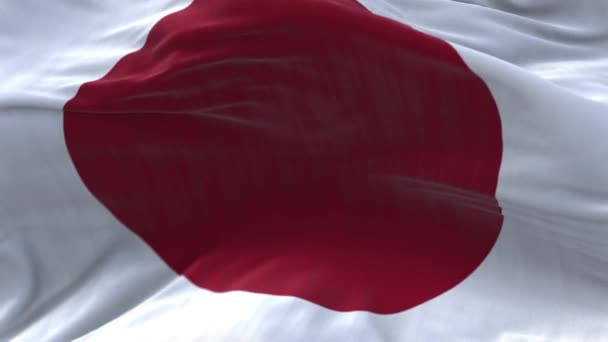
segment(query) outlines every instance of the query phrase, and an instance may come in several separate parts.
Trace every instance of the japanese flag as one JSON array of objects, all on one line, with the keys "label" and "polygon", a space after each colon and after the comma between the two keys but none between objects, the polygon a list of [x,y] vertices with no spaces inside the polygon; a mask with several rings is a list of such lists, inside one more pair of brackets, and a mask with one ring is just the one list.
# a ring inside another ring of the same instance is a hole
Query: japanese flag
[{"label": "japanese flag", "polygon": [[0,341],[551,341],[603,341],[608,339],[608,104],[608,3],[595,0],[297,0],[239,0],[57,1],[11,0],[0,6]]}]

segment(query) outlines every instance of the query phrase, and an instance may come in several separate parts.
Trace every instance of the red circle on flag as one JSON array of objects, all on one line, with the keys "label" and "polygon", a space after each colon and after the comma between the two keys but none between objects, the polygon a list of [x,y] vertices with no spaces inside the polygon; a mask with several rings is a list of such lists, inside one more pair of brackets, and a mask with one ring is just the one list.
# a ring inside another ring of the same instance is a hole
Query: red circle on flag
[{"label": "red circle on flag", "polygon": [[85,185],[124,225],[142,238],[170,267],[204,289],[221,292],[237,290],[299,297],[337,311],[365,310],[377,313],[394,313],[416,306],[454,287],[472,273],[487,256],[499,234],[502,218],[495,195],[502,150],[500,119],[493,98],[484,82],[467,67],[453,48],[446,43],[398,23],[374,15],[350,1],[202,0],[157,22],[143,47],[121,59],[104,78],[84,84],[65,108],[65,135],[70,155]]}]

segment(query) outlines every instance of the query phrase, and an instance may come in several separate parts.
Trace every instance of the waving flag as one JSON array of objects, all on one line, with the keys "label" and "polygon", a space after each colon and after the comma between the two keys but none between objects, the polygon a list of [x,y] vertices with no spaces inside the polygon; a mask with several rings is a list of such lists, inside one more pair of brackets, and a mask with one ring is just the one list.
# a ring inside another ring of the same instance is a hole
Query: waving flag
[{"label": "waving flag", "polygon": [[608,338],[608,148],[604,143],[608,130],[608,5],[598,1],[301,0],[155,0],[127,3],[118,0],[40,3],[24,0],[0,5],[0,156],[0,341],[602,341]]}]

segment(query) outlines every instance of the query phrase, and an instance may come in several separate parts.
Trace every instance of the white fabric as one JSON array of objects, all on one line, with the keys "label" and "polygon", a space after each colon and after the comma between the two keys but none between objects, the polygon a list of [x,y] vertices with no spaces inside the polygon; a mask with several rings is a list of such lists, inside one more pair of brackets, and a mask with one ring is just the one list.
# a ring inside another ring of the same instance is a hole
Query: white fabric
[{"label": "white fabric", "polygon": [[454,45],[460,45],[515,65],[531,72],[582,97],[596,101],[608,102],[608,7],[608,2],[595,0],[386,0],[360,0],[366,7],[376,13],[407,24],[428,33],[446,40]]},{"label": "white fabric", "polygon": [[33,341],[62,341],[79,338],[83,341],[530,341],[605,341],[608,337],[608,150],[603,142],[608,133],[608,40],[607,3],[595,0],[464,1],[432,0],[365,0],[361,2],[375,12],[450,41],[470,67],[486,81],[499,107],[503,128],[504,150],[497,195],[505,215],[503,230],[491,254],[471,276],[449,292],[411,310],[393,315],[377,315],[364,312],[338,313],[300,299],[240,292],[219,294],[200,289],[168,269],[149,248],[114,219],[87,191],[70,162],[63,137],[61,108],[83,82],[102,77],[121,56],[140,47],[148,31],[160,17],[184,7],[189,1],[104,2],[59,0],[46,7],[33,0],[22,0],[0,5],[0,75],[4,75],[0,88],[0,179],[0,340]]},{"label": "white fabric", "polygon": [[87,190],[77,174],[68,154],[63,133],[63,104],[73,96],[82,83],[101,77],[124,55],[141,47],[149,30],[160,18],[187,5],[186,1],[155,0],[133,3],[126,10],[124,1],[55,1],[17,0],[0,4],[0,165],[0,341],[65,341],[84,334],[121,314],[147,297],[175,277],[146,245],[123,227]]}]

